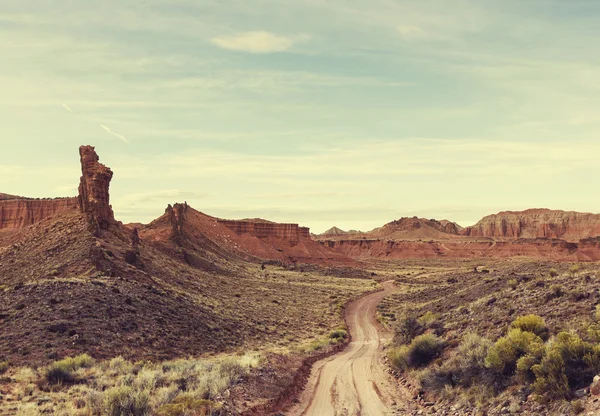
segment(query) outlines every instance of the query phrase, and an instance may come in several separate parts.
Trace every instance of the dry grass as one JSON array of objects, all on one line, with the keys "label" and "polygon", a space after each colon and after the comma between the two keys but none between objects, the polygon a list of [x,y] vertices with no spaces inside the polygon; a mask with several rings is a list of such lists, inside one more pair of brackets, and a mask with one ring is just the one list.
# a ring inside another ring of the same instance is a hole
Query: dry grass
[{"label": "dry grass", "polygon": [[[250,371],[261,363],[261,356],[255,352],[239,356],[226,356],[210,359],[184,359],[157,363],[145,362],[131,362],[119,357],[107,361],[96,363],[90,357],[82,356],[65,359],[37,369],[17,368],[6,373],[14,380],[8,385],[11,393],[5,396],[0,404],[0,413],[4,415],[24,415],[31,416],[44,414],[93,416],[97,415],[124,416],[199,414],[211,415],[220,408],[228,390],[242,380]],[[71,374],[70,380],[53,380],[51,384],[47,377],[48,370],[58,368]],[[189,413],[177,413],[181,408]]]}]

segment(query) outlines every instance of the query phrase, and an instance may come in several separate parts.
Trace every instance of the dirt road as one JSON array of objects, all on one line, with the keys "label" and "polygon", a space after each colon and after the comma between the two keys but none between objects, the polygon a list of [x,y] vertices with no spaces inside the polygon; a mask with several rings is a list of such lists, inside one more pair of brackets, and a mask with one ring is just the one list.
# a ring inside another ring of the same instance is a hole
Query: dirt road
[{"label": "dirt road", "polygon": [[346,318],[352,337],[352,342],[342,353],[319,362],[314,365],[307,387],[300,397],[300,403],[289,412],[289,416],[318,416],[357,415],[368,416],[391,415],[407,408],[399,409],[394,402],[399,400],[398,391],[393,385],[389,376],[378,361],[382,354],[381,344],[383,340],[378,332],[375,316],[376,307],[383,298],[393,292],[394,288],[392,281],[383,283],[384,290],[364,297],[350,303],[346,311]]}]

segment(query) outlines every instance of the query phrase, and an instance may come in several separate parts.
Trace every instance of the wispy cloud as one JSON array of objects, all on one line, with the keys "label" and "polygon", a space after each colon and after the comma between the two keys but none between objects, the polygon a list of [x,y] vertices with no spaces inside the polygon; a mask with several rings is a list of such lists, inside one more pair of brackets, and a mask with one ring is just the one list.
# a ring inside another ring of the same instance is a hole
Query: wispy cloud
[{"label": "wispy cloud", "polygon": [[264,31],[253,31],[230,35],[220,36],[212,38],[211,41],[215,45],[224,49],[254,53],[267,53],[282,52],[291,48],[297,40],[291,37],[284,36]]},{"label": "wispy cloud", "polygon": [[410,39],[416,39],[428,37],[428,33],[418,26],[412,25],[397,25],[397,31],[403,38]]},{"label": "wispy cloud", "polygon": [[62,106],[63,108],[69,112],[73,112],[73,111],[68,105],[63,103]]},{"label": "wispy cloud", "polygon": [[119,134],[114,132],[108,127],[102,124],[100,124],[100,127],[105,130],[108,134],[112,135],[122,140],[123,142],[128,143],[128,140],[123,136]]}]

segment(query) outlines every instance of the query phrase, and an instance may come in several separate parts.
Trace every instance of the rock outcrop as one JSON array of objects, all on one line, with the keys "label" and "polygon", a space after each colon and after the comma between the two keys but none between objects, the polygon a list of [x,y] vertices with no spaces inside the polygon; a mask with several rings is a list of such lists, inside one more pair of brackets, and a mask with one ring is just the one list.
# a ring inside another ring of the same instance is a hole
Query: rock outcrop
[{"label": "rock outcrop", "polygon": [[310,230],[306,227],[301,227],[297,224],[289,224],[275,223],[266,221],[234,220],[218,220],[219,223],[225,226],[239,235],[248,234],[261,239],[271,238],[275,238],[288,241],[292,245],[296,245],[303,238],[310,239]]},{"label": "rock outcrop", "polygon": [[0,198],[0,229],[16,230],[28,226],[32,225],[40,221],[66,211],[77,209],[77,198],[36,199],[13,197],[11,198]]},{"label": "rock outcrop", "polygon": [[177,203],[172,206],[169,204],[165,212],[168,217],[169,222],[171,226],[171,239],[179,245],[183,245],[183,239],[185,234],[184,228],[184,224],[186,215],[188,208],[187,203]]},{"label": "rock outcrop", "polygon": [[79,150],[80,154],[82,173],[80,181],[78,201],[80,210],[88,215],[95,231],[108,229],[110,225],[115,222],[112,208],[109,202],[109,188],[110,182],[113,176],[113,172],[107,167],[99,162],[99,158],[93,146],[81,146]]},{"label": "rock outcrop", "polygon": [[600,235],[600,214],[594,214],[543,209],[531,209],[520,212],[509,211],[485,217],[474,226],[464,229],[462,234],[473,237],[510,238],[558,238],[570,241],[575,241]]}]

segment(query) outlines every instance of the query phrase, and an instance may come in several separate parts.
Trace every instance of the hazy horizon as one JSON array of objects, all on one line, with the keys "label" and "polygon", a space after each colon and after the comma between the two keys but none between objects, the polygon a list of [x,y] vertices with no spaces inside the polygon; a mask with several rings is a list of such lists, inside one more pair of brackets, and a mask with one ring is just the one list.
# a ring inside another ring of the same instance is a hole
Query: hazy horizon
[{"label": "hazy horizon", "polygon": [[259,218],[304,224],[317,234],[333,226],[367,231],[404,216],[446,219],[466,227],[497,211],[545,208],[598,213],[600,196],[594,191],[598,174],[600,58],[596,51],[600,3],[581,1],[429,1],[358,0],[351,3],[333,0],[281,1],[162,1],[88,3],[65,0],[30,2],[7,0],[0,5],[1,110],[0,192],[31,197],[75,196],[80,172],[77,149],[80,144],[94,144],[102,162],[112,168],[111,199],[116,218],[124,222],[147,222],[161,215],[168,203],[185,201],[202,212],[224,218]]}]

